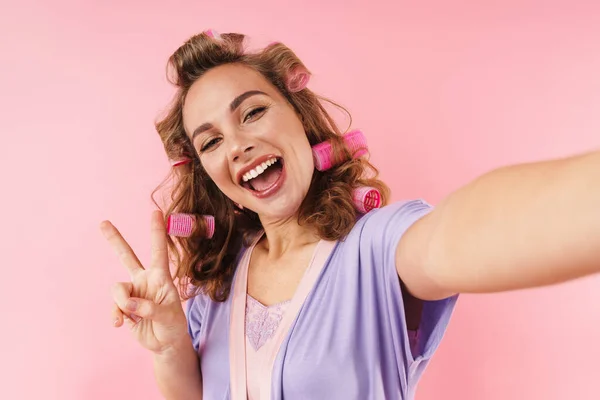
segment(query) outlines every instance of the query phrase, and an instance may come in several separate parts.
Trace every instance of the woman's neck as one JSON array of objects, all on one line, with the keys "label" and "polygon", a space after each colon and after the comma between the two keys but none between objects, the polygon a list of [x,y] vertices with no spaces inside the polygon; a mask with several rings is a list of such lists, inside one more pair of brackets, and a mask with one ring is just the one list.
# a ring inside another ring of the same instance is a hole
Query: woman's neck
[{"label": "woman's neck", "polygon": [[269,259],[276,260],[281,258],[288,253],[294,253],[306,247],[315,244],[321,239],[317,234],[316,229],[305,226],[300,226],[297,222],[297,216],[284,221],[280,221],[272,223],[263,223],[263,228],[265,232],[265,237],[256,245],[261,247],[266,252]]}]

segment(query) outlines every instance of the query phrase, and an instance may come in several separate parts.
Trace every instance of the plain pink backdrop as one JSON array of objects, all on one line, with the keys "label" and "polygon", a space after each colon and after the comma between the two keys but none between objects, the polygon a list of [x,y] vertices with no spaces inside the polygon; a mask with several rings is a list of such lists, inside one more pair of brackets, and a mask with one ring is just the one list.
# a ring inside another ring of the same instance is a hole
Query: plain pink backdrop
[{"label": "plain pink backdrop", "polygon": [[[394,200],[422,197],[434,203],[474,177],[503,164],[568,155],[600,146],[600,5],[593,1],[330,1],[286,1],[89,1],[3,2],[0,17],[0,106],[2,110],[2,202],[3,216],[1,300],[2,399],[104,400],[109,399],[160,399],[153,380],[151,357],[123,330],[111,326],[109,287],[128,276],[98,231],[102,219],[113,220],[145,263],[149,254],[150,192],[168,172],[168,164],[152,123],[171,98],[172,90],[163,76],[167,57],[189,36],[207,28],[248,33],[257,46],[276,39],[291,46],[315,74],[310,87],[346,106],[353,113],[353,125],[366,131],[374,161],[393,190]],[[421,382],[418,400],[599,399],[598,366],[600,359],[600,279],[595,277],[555,287],[492,295],[463,295],[446,338]]]}]

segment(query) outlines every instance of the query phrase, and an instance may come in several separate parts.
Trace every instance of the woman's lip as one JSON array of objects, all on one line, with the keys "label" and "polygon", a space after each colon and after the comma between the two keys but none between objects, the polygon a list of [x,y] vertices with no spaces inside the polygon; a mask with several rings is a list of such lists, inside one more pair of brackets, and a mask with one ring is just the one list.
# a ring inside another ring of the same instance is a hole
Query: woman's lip
[{"label": "woman's lip", "polygon": [[281,173],[277,180],[268,188],[260,192],[255,190],[244,188],[247,190],[253,195],[258,198],[265,198],[270,196],[276,193],[282,186],[284,182],[286,177],[286,173],[285,164],[283,164],[283,160],[279,160],[282,164],[281,168]]}]

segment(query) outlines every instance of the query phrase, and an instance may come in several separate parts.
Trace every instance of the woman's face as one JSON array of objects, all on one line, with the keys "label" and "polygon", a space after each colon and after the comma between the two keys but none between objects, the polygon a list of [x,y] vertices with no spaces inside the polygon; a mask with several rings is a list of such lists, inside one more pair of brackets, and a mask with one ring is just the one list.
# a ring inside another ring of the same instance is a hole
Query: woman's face
[{"label": "woman's face", "polygon": [[287,219],[295,216],[309,188],[314,170],[311,148],[302,124],[294,109],[276,89],[261,74],[246,66],[234,64],[228,64],[211,69],[192,85],[186,98],[183,110],[184,127],[193,144],[208,175],[225,195],[233,201],[259,214],[263,223]]}]

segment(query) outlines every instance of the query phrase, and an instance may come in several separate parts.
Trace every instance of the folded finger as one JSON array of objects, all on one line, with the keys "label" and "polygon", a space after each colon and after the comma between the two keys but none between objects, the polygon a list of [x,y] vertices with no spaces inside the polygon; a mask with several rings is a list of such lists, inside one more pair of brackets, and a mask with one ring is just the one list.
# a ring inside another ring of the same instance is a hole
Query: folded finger
[{"label": "folded finger", "polygon": [[112,317],[113,326],[118,327],[122,326],[124,321],[123,318],[123,314],[117,304],[113,304],[111,315]]},{"label": "folded finger", "polygon": [[133,327],[143,319],[134,314],[123,314],[124,316],[124,321],[130,326],[128,327]]},{"label": "folded finger", "polygon": [[133,289],[133,284],[130,282],[120,282],[113,285],[111,289],[112,295],[113,300],[122,313],[128,314],[128,305]]}]

